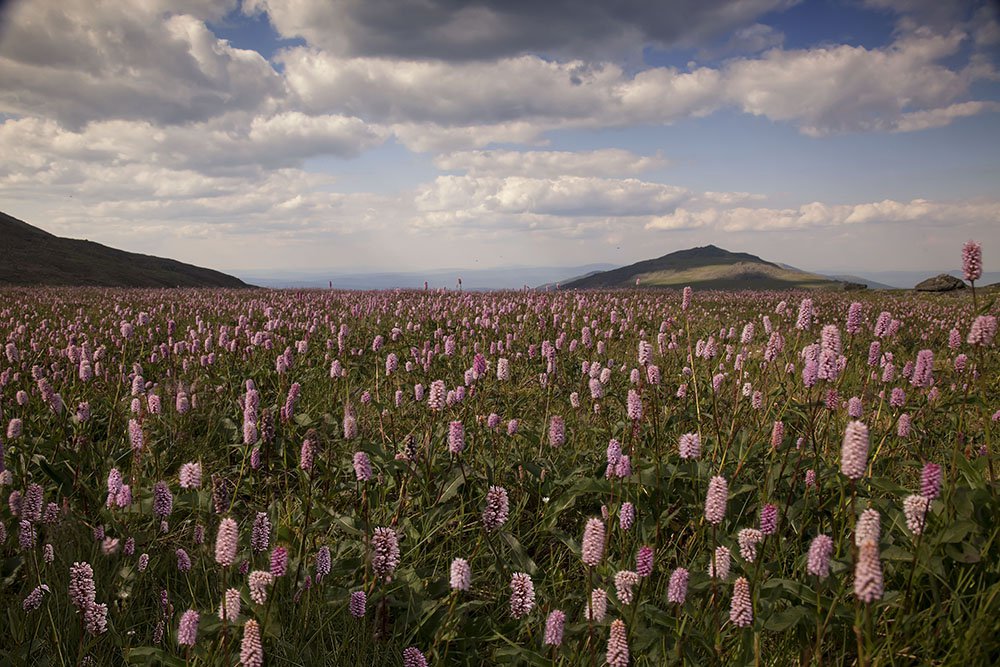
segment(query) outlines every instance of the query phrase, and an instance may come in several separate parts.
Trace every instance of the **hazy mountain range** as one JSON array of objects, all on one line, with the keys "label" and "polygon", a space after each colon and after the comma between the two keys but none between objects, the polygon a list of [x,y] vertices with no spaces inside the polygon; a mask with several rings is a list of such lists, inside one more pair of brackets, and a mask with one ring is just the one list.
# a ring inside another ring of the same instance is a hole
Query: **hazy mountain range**
[{"label": "hazy mountain range", "polygon": [[[157,287],[225,287],[318,288],[363,289],[424,288],[456,288],[461,277],[463,290],[541,288],[634,287],[636,277],[644,287],[681,287],[688,285],[703,289],[843,288],[844,283],[864,284],[870,289],[910,288],[926,278],[944,272],[961,278],[961,270],[809,272],[786,264],[771,262],[751,254],[732,252],[713,246],[684,250],[623,267],[606,263],[567,266],[509,266],[486,269],[452,268],[423,271],[396,272],[380,271],[264,271],[248,268],[225,273],[159,257],[122,251],[89,241],[62,238],[0,212],[0,285],[80,285]],[[986,272],[978,284],[986,285],[1000,281],[1000,272]]]}]

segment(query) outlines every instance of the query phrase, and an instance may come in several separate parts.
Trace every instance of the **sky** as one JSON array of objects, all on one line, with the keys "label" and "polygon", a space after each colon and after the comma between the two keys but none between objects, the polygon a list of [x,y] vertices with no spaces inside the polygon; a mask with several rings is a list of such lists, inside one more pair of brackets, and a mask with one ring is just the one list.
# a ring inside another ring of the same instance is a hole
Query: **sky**
[{"label": "sky", "polygon": [[962,242],[980,240],[987,272],[1000,267],[1000,23],[996,0],[479,0],[26,0],[4,3],[0,15],[0,210],[57,234],[230,271],[416,271],[448,267],[620,265],[707,243],[816,271],[941,270],[959,267]]}]

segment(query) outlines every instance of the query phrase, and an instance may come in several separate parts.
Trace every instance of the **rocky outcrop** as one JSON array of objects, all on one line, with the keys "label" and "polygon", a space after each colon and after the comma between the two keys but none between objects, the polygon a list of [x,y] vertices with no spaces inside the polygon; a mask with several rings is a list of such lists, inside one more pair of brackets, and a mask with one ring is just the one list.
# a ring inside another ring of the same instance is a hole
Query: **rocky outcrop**
[{"label": "rocky outcrop", "polygon": [[914,286],[916,291],[927,292],[948,292],[966,288],[966,284],[960,279],[948,274],[941,274],[927,279]]}]

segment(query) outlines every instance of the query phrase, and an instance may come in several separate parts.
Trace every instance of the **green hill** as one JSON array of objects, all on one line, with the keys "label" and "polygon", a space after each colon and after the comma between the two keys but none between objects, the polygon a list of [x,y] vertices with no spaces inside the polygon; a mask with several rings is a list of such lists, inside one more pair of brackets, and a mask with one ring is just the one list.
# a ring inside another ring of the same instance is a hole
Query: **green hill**
[{"label": "green hill", "polygon": [[587,276],[561,285],[565,289],[586,288],[620,288],[635,287],[638,279],[640,287],[680,288],[690,286],[700,289],[739,290],[823,289],[862,289],[864,286],[834,280],[767,261],[747,253],[735,253],[711,245],[676,252],[654,259],[642,261],[628,266]]},{"label": "green hill", "polygon": [[213,287],[244,288],[250,286],[237,278],[220,272],[183,263],[174,260],[122,251],[89,241],[58,237],[6,214],[0,212],[0,285],[56,285],[130,287]]}]

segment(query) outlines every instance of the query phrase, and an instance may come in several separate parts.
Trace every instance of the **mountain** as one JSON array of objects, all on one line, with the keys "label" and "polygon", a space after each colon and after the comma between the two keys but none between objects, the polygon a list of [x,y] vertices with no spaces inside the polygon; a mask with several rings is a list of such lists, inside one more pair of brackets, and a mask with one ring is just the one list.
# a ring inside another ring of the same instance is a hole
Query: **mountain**
[{"label": "mountain", "polygon": [[735,253],[711,245],[676,252],[654,259],[647,260],[614,270],[602,272],[562,284],[562,288],[616,288],[635,287],[637,278],[641,287],[681,288],[689,285],[698,289],[744,290],[805,289],[863,289],[862,285],[833,280],[826,277],[773,263],[747,253]]},{"label": "mountain", "polygon": [[[896,289],[891,285],[885,284],[862,276],[851,274],[843,274],[839,273],[835,274],[827,273],[815,274],[828,279],[843,283],[862,285],[869,289],[875,290]],[[782,263],[776,263],[783,268],[801,272],[802,270],[790,265]]]},{"label": "mountain", "polygon": [[0,285],[59,285],[125,287],[216,287],[243,288],[251,287],[239,279],[220,272],[183,263],[174,260],[122,251],[89,241],[58,237],[6,214],[0,212]]},{"label": "mountain", "polygon": [[374,272],[362,270],[354,272],[334,271],[329,272],[307,271],[300,272],[248,270],[234,272],[242,278],[256,285],[277,288],[326,288],[331,282],[335,289],[359,290],[404,288],[409,289],[422,289],[425,281],[433,289],[442,287],[456,289],[458,276],[462,278],[463,290],[521,289],[526,285],[533,286],[545,283],[555,283],[593,272],[615,268],[609,263],[566,267],[548,267],[510,266],[485,269],[467,267],[404,272]]},{"label": "mountain", "polygon": [[877,290],[882,290],[895,289],[893,286],[883,283],[861,276],[850,274],[821,274],[825,277],[838,282],[863,285],[868,289]]}]

